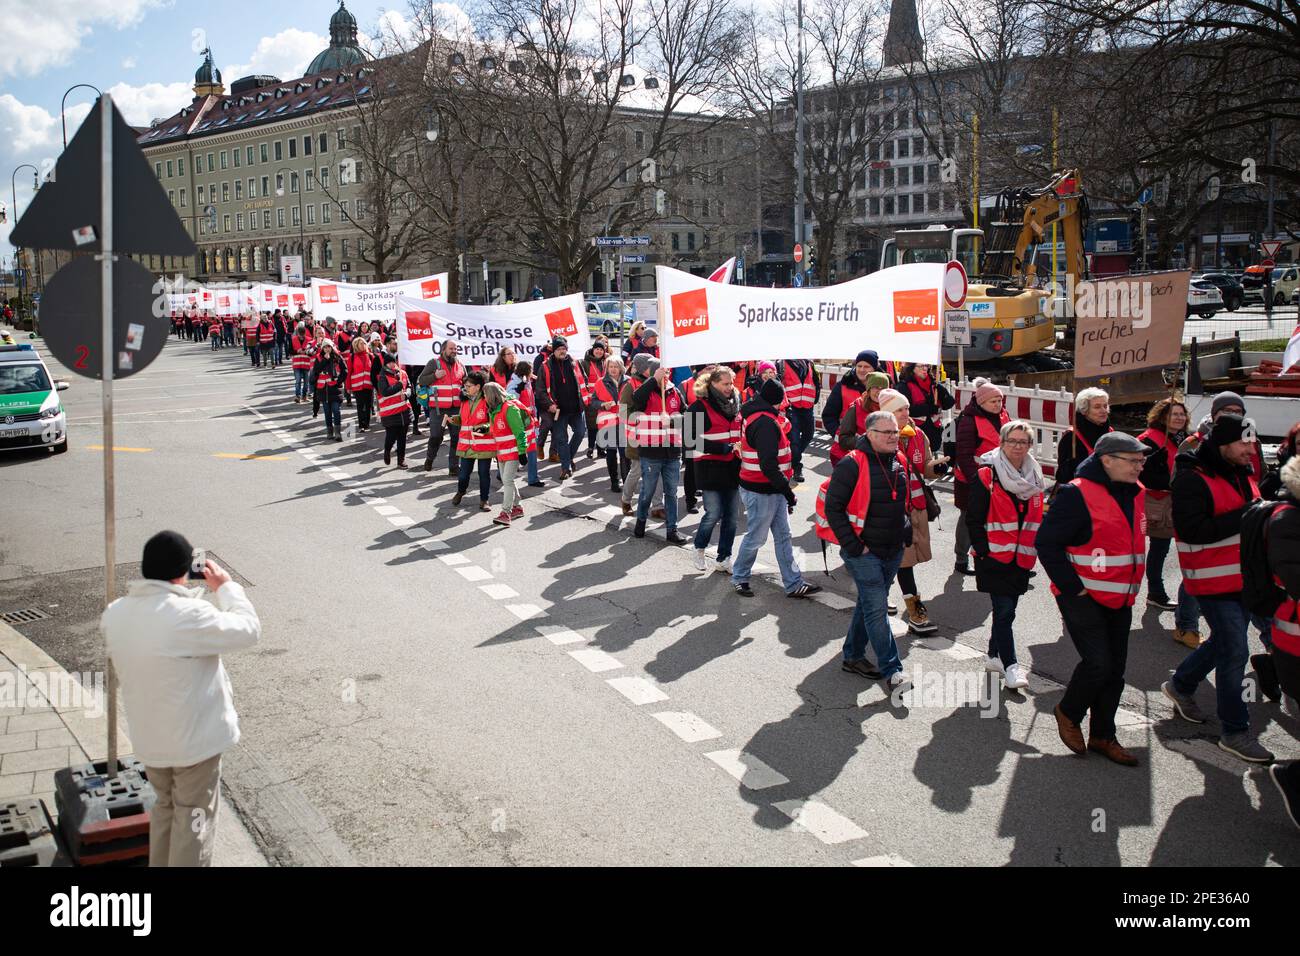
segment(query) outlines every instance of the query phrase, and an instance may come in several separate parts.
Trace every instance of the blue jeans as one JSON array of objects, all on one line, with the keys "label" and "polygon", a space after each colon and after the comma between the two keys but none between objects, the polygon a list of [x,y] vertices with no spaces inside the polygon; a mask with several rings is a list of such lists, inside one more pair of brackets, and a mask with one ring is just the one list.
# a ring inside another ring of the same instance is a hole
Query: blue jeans
[{"label": "blue jeans", "polygon": [[273,359],[275,364],[278,365],[282,363],[284,358],[285,352],[284,342],[281,338],[277,337],[273,344]]},{"label": "blue jeans", "polygon": [[742,488],[739,492],[747,516],[747,529],[733,564],[732,580],[735,584],[748,583],[758,552],[771,532],[785,593],[791,593],[805,582],[794,561],[792,541],[788,520],[787,502],[783,495],[758,493]]},{"label": "blue jeans", "polygon": [[1187,656],[1174,672],[1173,685],[1179,693],[1191,695],[1211,671],[1215,671],[1215,679],[1218,715],[1224,734],[1241,733],[1249,728],[1248,704],[1242,699],[1243,678],[1248,656],[1247,626],[1250,616],[1238,600],[1231,598],[1203,597],[1200,601],[1201,610],[1209,626],[1209,639]]},{"label": "blue jeans", "polygon": [[304,368],[294,368],[294,388],[295,398],[301,398],[305,399],[310,394],[309,383],[309,375],[310,369]]},{"label": "blue jeans", "polygon": [[[641,478],[637,511],[637,522],[643,522],[647,520],[656,489],[662,476],[667,530],[670,533],[676,530],[678,519],[677,492],[680,476],[680,458],[647,458],[643,456],[639,459],[641,471]],[[576,438],[582,437],[579,432]]]},{"label": "blue jeans", "polygon": [[718,560],[723,560],[731,555],[736,532],[739,496],[738,489],[730,489],[725,491],[706,490],[702,491],[705,512],[694,539],[694,547],[698,550],[704,549],[708,544],[715,526],[721,521],[721,528],[719,533]]},{"label": "blue jeans", "polygon": [[788,436],[791,447],[792,463],[795,472],[802,470],[802,454],[813,437],[814,427],[814,409],[799,409],[791,407],[786,409],[786,416],[792,425]]},{"label": "blue jeans", "polygon": [[536,451],[529,451],[527,455],[527,479],[529,483],[535,483],[539,480],[538,473],[538,468],[537,455]]},{"label": "blue jeans", "polygon": [[[1146,569],[1148,590],[1148,595],[1166,596],[1163,578],[1163,568],[1173,539],[1150,537]],[[1184,631],[1197,631],[1200,609],[1196,598],[1187,592],[1184,584],[1180,581],[1177,598],[1177,607],[1175,613],[1175,627]]]},{"label": "blue jeans", "polygon": [[553,432],[553,446],[558,452],[563,470],[572,472],[572,462],[586,434],[586,422],[584,412],[579,411],[570,413],[561,413],[556,417]]},{"label": "blue jeans", "polygon": [[843,649],[844,661],[864,660],[868,641],[876,658],[876,667],[886,679],[903,669],[888,618],[887,596],[903,556],[901,547],[891,559],[883,560],[866,550],[860,557],[850,557],[841,550],[841,557],[853,577],[857,590],[857,602],[852,615]]},{"label": "blue jeans", "polygon": [[471,477],[477,465],[480,498],[482,502],[487,502],[490,494],[492,465],[494,459],[488,458],[475,459],[461,456],[458,467],[458,492],[463,494],[468,488]]},{"label": "blue jeans", "polygon": [[988,649],[988,655],[999,659],[1005,667],[1017,663],[1013,637],[1013,628],[1019,595],[990,594],[993,612],[991,634]]},{"label": "blue jeans", "polygon": [[336,434],[341,434],[341,401],[328,401],[322,403],[324,408],[327,431]]}]

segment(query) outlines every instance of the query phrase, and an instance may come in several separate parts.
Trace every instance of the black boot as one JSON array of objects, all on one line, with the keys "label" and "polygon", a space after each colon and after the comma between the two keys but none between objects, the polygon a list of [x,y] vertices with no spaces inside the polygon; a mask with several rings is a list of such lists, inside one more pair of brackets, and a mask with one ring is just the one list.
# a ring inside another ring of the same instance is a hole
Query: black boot
[{"label": "black boot", "polygon": [[634,529],[634,537],[639,538],[645,538],[646,521],[639,518],[636,522]]}]

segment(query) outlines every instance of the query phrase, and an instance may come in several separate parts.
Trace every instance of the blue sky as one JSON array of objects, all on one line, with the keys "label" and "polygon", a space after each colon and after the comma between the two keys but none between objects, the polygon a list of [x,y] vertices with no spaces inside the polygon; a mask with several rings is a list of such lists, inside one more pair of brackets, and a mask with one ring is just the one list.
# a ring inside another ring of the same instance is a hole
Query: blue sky
[{"label": "blue sky", "polygon": [[[86,82],[110,92],[130,124],[147,125],[151,118],[168,116],[190,101],[194,72],[203,60],[198,50],[209,44],[227,85],[239,76],[264,72],[286,79],[299,76],[314,55],[328,45],[328,20],[337,8],[337,0],[276,0],[270,3],[245,0],[211,3],[201,0],[0,0],[0,111],[0,199],[11,206],[10,176],[20,163],[49,164],[61,151],[60,101],[67,87]],[[374,31],[382,17],[404,20],[405,1],[348,0],[347,7],[357,18],[363,36]],[[96,94],[80,89],[70,96],[67,117],[69,138],[84,117]],[[18,173],[17,205],[21,213],[31,197],[31,170]],[[0,258],[13,255],[7,239],[14,217],[11,208],[8,222],[0,226]]]}]

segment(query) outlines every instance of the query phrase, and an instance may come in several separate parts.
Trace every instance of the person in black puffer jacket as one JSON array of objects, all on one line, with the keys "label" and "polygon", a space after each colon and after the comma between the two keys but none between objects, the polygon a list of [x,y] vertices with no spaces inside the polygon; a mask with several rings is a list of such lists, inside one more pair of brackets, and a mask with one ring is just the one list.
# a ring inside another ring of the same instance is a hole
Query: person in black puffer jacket
[{"label": "person in black puffer jacket", "polygon": [[866,392],[866,378],[879,369],[880,362],[877,353],[872,350],[865,350],[858,353],[852,368],[831,388],[821,414],[824,431],[831,436],[833,441],[845,412],[859,396]]}]

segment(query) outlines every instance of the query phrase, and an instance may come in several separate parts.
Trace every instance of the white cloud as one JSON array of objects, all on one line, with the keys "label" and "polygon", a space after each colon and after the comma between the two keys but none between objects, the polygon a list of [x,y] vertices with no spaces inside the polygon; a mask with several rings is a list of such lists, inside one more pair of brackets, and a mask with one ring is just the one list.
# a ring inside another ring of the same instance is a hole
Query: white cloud
[{"label": "white cloud", "polygon": [[49,67],[67,64],[96,24],[106,23],[116,29],[122,29],[139,22],[149,10],[163,5],[167,0],[43,0],[38,7],[29,0],[0,0],[0,36],[5,37],[5,56],[0,59],[0,75],[36,75]]},{"label": "white cloud", "polygon": [[137,65],[136,57],[128,56],[121,61],[121,68],[125,70],[133,70]]},{"label": "white cloud", "polygon": [[113,98],[114,104],[129,124],[135,126],[148,126],[152,119],[169,117],[191,101],[193,97],[192,85],[186,81],[166,84],[150,83],[137,86],[119,83],[106,90]]},{"label": "white cloud", "polygon": [[268,74],[284,79],[293,79],[301,76],[314,57],[329,45],[328,37],[291,27],[271,37],[264,37],[259,41],[247,63],[220,66],[227,87],[236,79],[251,74]]}]

